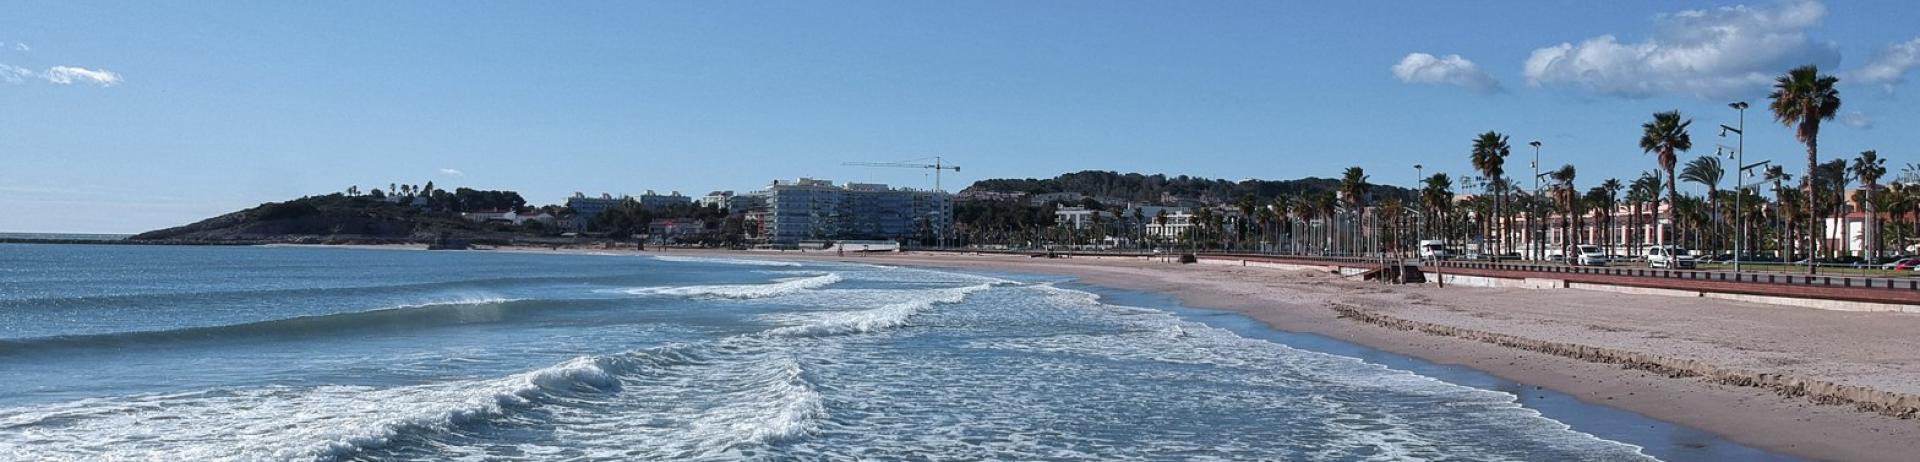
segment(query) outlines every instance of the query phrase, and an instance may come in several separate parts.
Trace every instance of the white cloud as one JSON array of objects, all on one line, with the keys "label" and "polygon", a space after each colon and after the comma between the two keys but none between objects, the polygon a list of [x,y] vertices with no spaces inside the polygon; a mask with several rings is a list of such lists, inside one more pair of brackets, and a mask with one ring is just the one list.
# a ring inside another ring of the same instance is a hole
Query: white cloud
[{"label": "white cloud", "polygon": [[1892,45],[1878,54],[1863,67],[1851,73],[1851,77],[1863,83],[1884,84],[1890,92],[1893,85],[1901,83],[1909,70],[1920,66],[1920,37],[1909,41]]},{"label": "white cloud", "polygon": [[17,84],[24,82],[27,78],[35,76],[35,72],[29,69],[0,63],[0,81]]},{"label": "white cloud", "polygon": [[438,171],[442,174],[447,176],[458,177],[464,176],[464,172],[456,169],[448,168],[443,168]]},{"label": "white cloud", "polygon": [[1871,117],[1860,111],[1854,111],[1841,116],[1841,122],[1850,127],[1863,130],[1874,128],[1874,122]]},{"label": "white cloud", "polygon": [[1668,95],[1707,97],[1726,97],[1766,88],[1775,77],[1794,67],[1809,64],[1830,68],[1838,63],[1840,55],[1832,42],[1815,42],[1806,32],[1822,22],[1827,9],[1818,1],[1802,0],[1757,8],[1740,5],[1704,10],[1690,10],[1656,16],[1652,35],[1644,41],[1624,43],[1611,34],[1534,50],[1523,67],[1529,85],[1578,88],[1606,95],[1634,98]]},{"label": "white cloud", "polygon": [[1448,55],[1440,57],[1425,53],[1410,53],[1392,68],[1394,75],[1404,83],[1441,84],[1458,86],[1480,94],[1492,94],[1502,91],[1500,84],[1491,76],[1482,70],[1474,63],[1458,55]]},{"label": "white cloud", "polygon": [[13,44],[13,48],[18,51],[26,52],[32,50],[28,44],[17,42]]},{"label": "white cloud", "polygon": [[104,69],[100,70],[66,66],[56,66],[47,70],[42,76],[48,81],[57,84],[90,83],[105,87],[116,85],[122,81],[122,77],[118,74]]}]

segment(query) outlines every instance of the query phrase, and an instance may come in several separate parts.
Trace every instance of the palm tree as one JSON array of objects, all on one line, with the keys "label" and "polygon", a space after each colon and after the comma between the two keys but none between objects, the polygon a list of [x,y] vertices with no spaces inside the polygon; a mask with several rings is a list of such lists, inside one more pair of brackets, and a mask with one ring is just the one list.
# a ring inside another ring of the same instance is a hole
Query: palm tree
[{"label": "palm tree", "polygon": [[1675,224],[1674,201],[1677,197],[1677,192],[1674,186],[1675,178],[1676,151],[1686,151],[1691,149],[1691,140],[1687,130],[1692,120],[1683,120],[1678,110],[1665,112],[1655,113],[1653,121],[1643,124],[1643,136],[1640,141],[1640,147],[1647,153],[1655,153],[1660,167],[1667,173],[1665,181],[1668,199],[1668,221]]},{"label": "palm tree", "polygon": [[1549,177],[1558,184],[1557,188],[1562,196],[1562,256],[1566,255],[1564,248],[1568,245],[1577,244],[1572,235],[1572,221],[1577,211],[1575,205],[1577,194],[1574,189],[1573,182],[1576,177],[1576,168],[1569,164],[1561,167],[1549,173]]},{"label": "palm tree", "polygon": [[[1684,165],[1678,179],[1707,186],[1707,198],[1709,202],[1712,216],[1715,223],[1719,222],[1720,216],[1718,182],[1724,178],[1724,171],[1720,159],[1715,156],[1700,156]],[[1719,233],[1708,234],[1713,237]]]},{"label": "palm tree", "polygon": [[[1629,195],[1634,207],[1633,219],[1637,222],[1642,217],[1645,204],[1652,203],[1655,209],[1654,214],[1658,214],[1659,197],[1664,181],[1658,171],[1643,172],[1632,184]],[[1646,232],[1639,223],[1631,223],[1635,228],[1639,238],[1635,240],[1636,252],[1644,253],[1643,245],[1653,238],[1651,233]],[[1659,226],[1657,218],[1654,223],[1657,230]]]},{"label": "palm tree", "polygon": [[[1346,168],[1343,173],[1339,191],[1342,197],[1342,201],[1346,207],[1347,219],[1356,221],[1352,225],[1356,231],[1358,227],[1357,219],[1362,215],[1367,204],[1366,195],[1371,186],[1367,182],[1369,178],[1360,166]],[[1349,246],[1357,250],[1359,243],[1356,239],[1349,242]]]},{"label": "palm tree", "polygon": [[1443,226],[1446,222],[1447,211],[1450,207],[1453,195],[1451,191],[1451,180],[1445,173],[1437,173],[1423,180],[1423,187],[1420,194],[1423,207],[1432,211],[1432,216],[1440,217],[1439,221],[1429,218],[1427,226],[1432,227],[1436,221]]},{"label": "palm tree", "polygon": [[1156,237],[1164,239],[1168,233],[1166,228],[1169,221],[1169,215],[1166,209],[1163,208],[1156,212],[1154,219],[1153,219],[1159,230]]},{"label": "palm tree", "polygon": [[1920,196],[1910,183],[1895,182],[1889,185],[1886,194],[1887,211],[1892,219],[1890,225],[1894,232],[1894,241],[1901,247],[1900,251],[1904,252],[1907,235],[1907,227],[1901,220],[1912,215],[1920,205]]},{"label": "palm tree", "polygon": [[[1843,224],[1839,233],[1842,245],[1829,249],[1826,253],[1831,257],[1837,257],[1851,250],[1850,239],[1845,238],[1844,218],[1846,211],[1846,201],[1845,194],[1852,179],[1845,159],[1835,159],[1830,161],[1820,163],[1816,166],[1814,183],[1818,199],[1810,209],[1820,220]],[[1823,229],[1826,223],[1822,223],[1820,229],[1823,237],[1827,231]],[[1821,212],[1830,214],[1822,217]]]},{"label": "palm tree", "polygon": [[1619,194],[1625,187],[1618,179],[1608,178],[1597,188],[1605,194],[1598,197],[1602,200],[1598,203],[1605,209],[1606,230],[1601,238],[1608,244],[1609,253],[1613,252],[1612,246],[1614,241],[1612,234],[1614,230],[1614,212],[1618,209]]},{"label": "palm tree", "polygon": [[1876,150],[1867,150],[1860,153],[1859,157],[1855,158],[1850,168],[1852,172],[1862,183],[1867,195],[1865,202],[1867,206],[1865,231],[1867,260],[1868,265],[1875,264],[1879,251],[1880,243],[1878,238],[1877,215],[1878,209],[1873,201],[1873,193],[1877,186],[1877,182],[1886,172],[1883,159],[1879,158]]},{"label": "palm tree", "polygon": [[[1772,101],[1770,108],[1778,121],[1789,127],[1795,128],[1795,137],[1807,147],[1807,170],[1803,179],[1809,204],[1816,202],[1814,187],[1814,173],[1818,159],[1818,135],[1821,122],[1834,119],[1842,103],[1837,88],[1838,78],[1830,75],[1821,75],[1814,64],[1791,69],[1787,74],[1778,78],[1769,97]],[[1807,235],[1811,247],[1814,234],[1813,221],[1809,219]],[[1812,274],[1816,269],[1813,260],[1809,257],[1808,270]]]},{"label": "palm tree", "polygon": [[[1504,177],[1504,163],[1510,152],[1510,148],[1507,136],[1493,131],[1489,131],[1478,136],[1474,141],[1470,159],[1473,167],[1481,173],[1483,177],[1488,178],[1495,190],[1494,217],[1497,221],[1504,210],[1505,194],[1505,183],[1499,180]],[[1503,227],[1501,243],[1504,242],[1505,229]]]},{"label": "palm tree", "polygon": [[[1784,207],[1786,198],[1783,189],[1783,183],[1791,180],[1792,175],[1785,173],[1783,165],[1771,165],[1764,171],[1763,179],[1773,183],[1773,188],[1776,200]],[[1792,253],[1787,251],[1787,235],[1783,220],[1783,227],[1776,233],[1779,240],[1775,246],[1781,253],[1782,260],[1789,259]],[[1781,217],[1785,217],[1784,210],[1775,213]]]},{"label": "palm tree", "polygon": [[1248,222],[1254,218],[1254,212],[1257,207],[1258,201],[1252,194],[1245,194],[1236,203],[1236,207],[1241,213],[1239,226],[1237,227],[1239,232],[1239,241],[1243,242],[1247,240]]},{"label": "palm tree", "polygon": [[1138,247],[1144,239],[1144,231],[1146,220],[1143,208],[1134,207],[1133,212],[1133,222],[1132,226],[1139,230],[1135,235],[1135,241],[1134,245]]}]

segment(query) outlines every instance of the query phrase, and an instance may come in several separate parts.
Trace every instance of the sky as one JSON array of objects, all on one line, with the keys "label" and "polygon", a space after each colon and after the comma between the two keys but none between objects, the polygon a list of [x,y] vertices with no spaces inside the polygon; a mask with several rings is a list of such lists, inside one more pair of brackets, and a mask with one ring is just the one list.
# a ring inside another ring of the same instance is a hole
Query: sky
[{"label": "sky", "polygon": [[129,233],[177,225],[265,202],[395,183],[519,190],[532,203],[559,203],[574,192],[627,194],[762,189],[770,180],[809,177],[930,188],[929,171],[841,166],[939,156],[963,169],[943,177],[949,191],[979,179],[1043,177],[1089,169],[1241,179],[1329,178],[1354,165],[1367,169],[1375,183],[1411,185],[1417,163],[1428,173],[1468,174],[1471,139],[1488,130],[1509,134],[1516,149],[1506,168],[1516,178],[1530,177],[1531,141],[1540,141],[1542,170],[1572,163],[1582,189],[1610,177],[1627,180],[1657,165],[1637,147],[1640,127],[1656,111],[1677,110],[1694,120],[1695,155],[1713,155],[1719,124],[1740,124],[1728,102],[1750,100],[1746,157],[1804,169],[1804,148],[1764,111],[1769,80],[1794,66],[1812,63],[1841,78],[1842,116],[1826,125],[1819,140],[1823,160],[1877,148],[1893,170],[1920,159],[1920,84],[1920,9],[1907,2],[1667,2],[1663,1],[1413,2],[1128,1],[268,2],[198,0],[137,2],[29,1],[0,5],[0,198],[0,231]]}]

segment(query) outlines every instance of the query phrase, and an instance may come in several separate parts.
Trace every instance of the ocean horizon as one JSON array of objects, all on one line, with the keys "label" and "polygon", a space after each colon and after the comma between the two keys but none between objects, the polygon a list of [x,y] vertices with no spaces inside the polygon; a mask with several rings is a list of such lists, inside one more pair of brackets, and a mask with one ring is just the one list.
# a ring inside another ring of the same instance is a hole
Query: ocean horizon
[{"label": "ocean horizon", "polygon": [[17,460],[156,459],[185,460],[821,460],[860,459],[1057,460],[1759,460],[1780,458],[1692,431],[1564,398],[1523,399],[1498,380],[1324,340],[1293,336],[1147,294],[1088,287],[1057,276],[952,271],[864,264],[708,257],[416,251],[298,247],[214,247],[0,244],[0,365],[11,379],[0,384],[0,453]]}]

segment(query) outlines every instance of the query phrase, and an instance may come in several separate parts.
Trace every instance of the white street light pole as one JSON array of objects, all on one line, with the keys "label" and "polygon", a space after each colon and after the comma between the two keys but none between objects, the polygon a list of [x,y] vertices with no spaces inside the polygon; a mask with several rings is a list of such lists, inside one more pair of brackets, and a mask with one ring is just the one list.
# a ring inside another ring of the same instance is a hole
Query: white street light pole
[{"label": "white street light pole", "polygon": [[1528,232],[1533,235],[1530,243],[1533,248],[1529,253],[1534,254],[1534,261],[1545,260],[1544,249],[1539,230],[1540,222],[1538,215],[1538,201],[1540,193],[1540,184],[1539,159],[1542,143],[1536,139],[1528,144],[1536,149],[1532,165],[1534,176],[1534,194],[1528,208]]},{"label": "white street light pole", "polygon": [[1742,199],[1745,187],[1744,179],[1746,172],[1743,158],[1744,152],[1744,110],[1750,106],[1746,101],[1729,103],[1729,107],[1736,109],[1739,113],[1739,128],[1732,128],[1722,125],[1723,130],[1720,136],[1724,137],[1729,128],[1739,136],[1734,154],[1738,170],[1736,174],[1737,189],[1736,187],[1735,220],[1736,226],[1740,226],[1740,231],[1737,236],[1736,248],[1733,257],[1734,272],[1739,273],[1742,268],[1742,252],[1744,252],[1747,238],[1747,228],[1742,220]]}]

